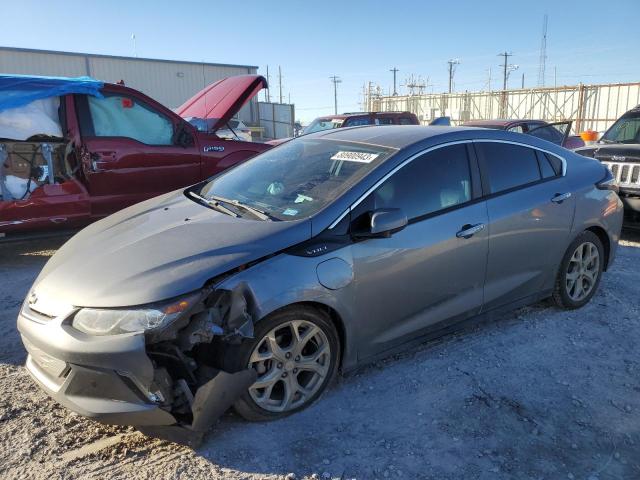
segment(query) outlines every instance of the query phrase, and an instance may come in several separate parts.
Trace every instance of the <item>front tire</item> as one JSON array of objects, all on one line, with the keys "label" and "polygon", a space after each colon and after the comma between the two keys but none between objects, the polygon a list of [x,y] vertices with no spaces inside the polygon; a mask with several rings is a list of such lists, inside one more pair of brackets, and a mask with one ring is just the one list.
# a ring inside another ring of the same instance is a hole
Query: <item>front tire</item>
[{"label": "front tire", "polygon": [[244,341],[239,345],[225,350],[225,363],[235,369],[254,368],[258,373],[257,381],[234,403],[234,409],[244,418],[251,421],[261,421],[278,419],[304,409],[314,402],[323,392],[336,375],[340,357],[340,345],[338,335],[330,318],[319,310],[309,307],[294,307],[275,312],[256,324],[254,339]]},{"label": "front tire", "polygon": [[600,239],[592,231],[583,231],[571,244],[566,252],[558,272],[553,295],[553,299],[557,306],[567,309],[577,309],[589,302],[595,293],[599,285],[604,267],[604,248]]}]

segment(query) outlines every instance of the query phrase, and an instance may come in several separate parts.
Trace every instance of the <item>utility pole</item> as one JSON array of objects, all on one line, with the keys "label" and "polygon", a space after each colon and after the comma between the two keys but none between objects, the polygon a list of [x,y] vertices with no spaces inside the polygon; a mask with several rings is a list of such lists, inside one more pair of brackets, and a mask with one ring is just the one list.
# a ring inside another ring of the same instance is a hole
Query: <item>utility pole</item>
[{"label": "utility pole", "polygon": [[267,103],[270,103],[271,99],[270,98],[270,82],[269,67],[267,64],[266,69],[267,88],[265,90],[265,98]]},{"label": "utility pole", "polygon": [[281,68],[279,65],[278,69],[279,85],[279,98],[280,102],[278,103],[282,104],[283,103],[282,84],[282,79]]},{"label": "utility pole", "polygon": [[453,79],[455,72],[455,67],[460,64],[460,63],[459,59],[451,59],[448,61],[449,75],[449,93],[452,93],[453,83]]},{"label": "utility pole", "polygon": [[503,91],[506,91],[507,89],[508,72],[509,68],[508,58],[514,55],[510,52],[505,51],[505,52],[498,54],[498,56],[503,56],[504,58],[504,64],[500,66],[504,66],[503,81]]},{"label": "utility pole", "polygon": [[337,99],[337,84],[342,82],[342,81],[338,76],[334,75],[334,76],[329,77],[333,83],[334,87],[334,114],[336,115],[338,114]]},{"label": "utility pole", "polygon": [[133,56],[137,58],[137,48],[136,39],[136,35],[134,32],[131,36],[131,39],[133,43]]},{"label": "utility pole", "polygon": [[396,81],[396,75],[399,70],[395,67],[389,70],[389,71],[393,73],[393,96],[397,96]]},{"label": "utility pole", "polygon": [[522,75],[522,79],[521,88],[524,89],[525,79],[525,74],[523,71]]}]

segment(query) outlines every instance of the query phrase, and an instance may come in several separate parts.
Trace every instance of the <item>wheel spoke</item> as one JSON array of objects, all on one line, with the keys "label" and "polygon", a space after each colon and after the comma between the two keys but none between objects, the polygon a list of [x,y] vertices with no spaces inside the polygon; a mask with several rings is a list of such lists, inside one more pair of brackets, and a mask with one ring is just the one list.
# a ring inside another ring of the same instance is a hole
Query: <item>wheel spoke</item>
[{"label": "wheel spoke", "polygon": [[274,368],[271,371],[260,377],[252,384],[251,389],[258,389],[270,387],[272,388],[281,378],[281,373],[278,369]]}]

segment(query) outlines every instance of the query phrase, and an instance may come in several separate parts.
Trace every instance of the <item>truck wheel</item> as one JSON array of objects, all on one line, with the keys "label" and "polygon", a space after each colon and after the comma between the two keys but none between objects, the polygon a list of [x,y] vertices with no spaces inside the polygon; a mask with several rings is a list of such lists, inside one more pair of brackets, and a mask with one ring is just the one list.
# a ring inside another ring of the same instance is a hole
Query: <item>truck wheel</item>
[{"label": "truck wheel", "polygon": [[335,327],[327,315],[314,308],[306,307],[295,307],[279,311],[256,323],[254,339],[243,342],[235,348],[228,349],[225,353],[225,364],[237,366],[237,368],[254,368],[259,376],[256,381],[236,402],[233,407],[241,416],[250,421],[261,421],[281,418],[306,408],[319,397],[336,375],[340,357],[340,343]]},{"label": "truck wheel", "polygon": [[559,269],[553,295],[554,302],[561,308],[572,309],[579,308],[588,303],[595,293],[600,282],[604,264],[604,249],[601,241],[593,232],[585,231],[578,236],[571,244],[566,252]]}]

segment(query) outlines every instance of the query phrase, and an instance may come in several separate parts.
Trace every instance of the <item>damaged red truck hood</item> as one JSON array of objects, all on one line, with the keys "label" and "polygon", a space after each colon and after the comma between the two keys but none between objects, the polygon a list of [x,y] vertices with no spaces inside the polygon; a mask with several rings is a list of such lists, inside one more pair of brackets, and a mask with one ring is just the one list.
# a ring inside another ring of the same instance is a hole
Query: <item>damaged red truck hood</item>
[{"label": "damaged red truck hood", "polygon": [[175,110],[177,114],[184,118],[194,117],[203,119],[214,120],[211,129],[214,131],[222,127],[252,98],[262,89],[267,87],[267,80],[261,75],[240,75],[222,79],[215,83],[208,86],[196,94]]},{"label": "damaged red truck hood", "polygon": [[34,284],[34,291],[39,297],[53,299],[62,304],[83,307],[118,307],[148,304],[198,290],[210,279],[245,264],[283,250],[311,238],[311,220],[285,221],[263,221],[246,218],[236,218],[206,207],[189,199],[179,190],[137,204],[90,225],[72,238],[49,260]]}]

